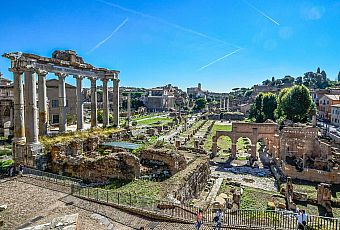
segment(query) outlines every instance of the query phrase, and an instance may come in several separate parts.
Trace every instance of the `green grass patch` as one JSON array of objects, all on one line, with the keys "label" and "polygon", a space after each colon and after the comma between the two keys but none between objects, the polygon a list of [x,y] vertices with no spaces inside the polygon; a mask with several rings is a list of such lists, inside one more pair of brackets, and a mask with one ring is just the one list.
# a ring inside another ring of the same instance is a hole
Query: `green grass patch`
[{"label": "green grass patch", "polygon": [[92,129],[91,129],[84,131],[79,131],[71,132],[60,134],[56,136],[51,137],[47,136],[43,136],[39,137],[39,140],[44,146],[47,151],[52,147],[50,146],[61,143],[66,144],[71,142],[75,140],[84,140],[92,136],[104,137],[108,137],[112,133],[120,131],[121,130],[113,127],[103,128],[98,128],[100,127]]},{"label": "green grass patch", "polygon": [[1,169],[5,169],[12,165],[14,162],[13,160],[7,160],[3,161],[0,161],[0,167]]},{"label": "green grass patch", "polygon": [[163,117],[155,117],[157,118],[152,118],[144,120],[141,120],[137,121],[138,125],[150,125],[148,126],[157,125],[161,125],[169,122],[173,120],[171,118]]},{"label": "green grass patch", "polygon": [[256,188],[245,187],[244,190],[243,194],[241,198],[241,209],[254,209],[263,210],[267,209],[267,205],[268,201],[272,201],[272,202],[276,203],[280,202],[285,203],[285,199],[283,196],[276,192],[271,192],[263,190]]},{"label": "green grass patch", "polygon": [[[210,134],[207,138],[207,139],[204,145],[204,149],[207,151],[210,151],[212,146],[212,137],[216,135],[216,131],[226,131],[230,132],[232,129],[232,127],[229,123],[228,125],[214,124],[214,125]],[[217,141],[217,145],[220,147],[222,151],[227,149],[231,148],[232,143],[230,138],[225,136],[221,136]]]}]

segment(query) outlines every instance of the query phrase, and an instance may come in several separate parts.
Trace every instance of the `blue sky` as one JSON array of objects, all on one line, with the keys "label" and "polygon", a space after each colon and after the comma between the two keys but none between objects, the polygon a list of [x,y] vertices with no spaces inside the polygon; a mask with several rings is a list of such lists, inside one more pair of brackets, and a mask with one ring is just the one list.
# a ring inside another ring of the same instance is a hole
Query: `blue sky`
[{"label": "blue sky", "polygon": [[[0,52],[21,51],[50,57],[54,49],[73,49],[87,62],[96,66],[119,70],[122,86],[154,87],[170,83],[184,89],[201,82],[204,89],[217,92],[224,92],[236,87],[249,87],[273,76],[280,77],[286,75],[299,76],[308,71],[315,71],[318,66],[326,71],[329,78],[334,80],[340,68],[340,1],[332,0],[281,0],[151,0],[147,1],[135,0],[15,0],[11,1],[1,1],[0,14]],[[0,70],[7,77],[11,77],[7,70],[9,63],[8,59],[0,58]],[[73,85],[74,81],[70,76],[67,81]],[[85,86],[89,86],[89,81],[84,81]]]}]

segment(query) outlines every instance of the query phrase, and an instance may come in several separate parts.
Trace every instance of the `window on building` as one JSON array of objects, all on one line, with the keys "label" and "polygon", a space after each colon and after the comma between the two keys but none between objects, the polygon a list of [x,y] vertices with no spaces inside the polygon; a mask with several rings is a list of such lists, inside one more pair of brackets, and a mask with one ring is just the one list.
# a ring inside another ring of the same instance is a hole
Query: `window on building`
[{"label": "window on building", "polygon": [[52,117],[52,123],[55,124],[59,123],[59,115],[57,114],[53,114]]},{"label": "window on building", "polygon": [[59,107],[59,103],[58,100],[52,100],[52,108],[55,108]]}]

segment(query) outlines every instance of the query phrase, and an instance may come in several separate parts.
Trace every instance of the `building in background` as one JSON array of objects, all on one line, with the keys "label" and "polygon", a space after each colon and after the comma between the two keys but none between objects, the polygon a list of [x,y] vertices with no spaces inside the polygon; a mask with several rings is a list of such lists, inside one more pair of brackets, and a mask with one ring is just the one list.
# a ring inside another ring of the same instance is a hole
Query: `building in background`
[{"label": "building in background", "polygon": [[14,103],[13,85],[11,81],[3,77],[3,76],[0,72],[0,136],[7,136],[5,137],[12,135],[13,125]]},{"label": "building in background", "polygon": [[197,87],[193,87],[187,88],[187,95],[190,99],[201,98],[206,98],[207,92],[208,91],[203,91],[202,89],[201,82],[200,84],[199,82]]},{"label": "building in background", "polygon": [[327,94],[326,94],[320,98],[319,101],[318,112],[318,116],[319,118],[330,122],[331,120],[332,109],[332,105],[340,104],[340,95],[336,95],[332,94],[333,95]]},{"label": "building in background", "polygon": [[[58,84],[58,80],[56,79],[46,80],[46,87],[48,102],[48,109],[49,113],[48,117],[50,124],[55,125],[55,124],[59,124],[59,115],[60,111],[59,106],[59,97]],[[76,87],[67,83],[65,84],[66,92],[66,112],[69,119],[75,118],[73,119],[76,120],[76,114],[77,116],[76,107]]]}]

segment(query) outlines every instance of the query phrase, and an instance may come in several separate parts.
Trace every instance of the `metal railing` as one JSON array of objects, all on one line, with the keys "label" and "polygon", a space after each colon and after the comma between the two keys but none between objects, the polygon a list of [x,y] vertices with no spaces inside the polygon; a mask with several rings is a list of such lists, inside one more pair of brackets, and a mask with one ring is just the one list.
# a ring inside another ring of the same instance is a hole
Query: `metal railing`
[{"label": "metal railing", "polygon": [[[147,211],[151,211],[157,214],[187,221],[194,221],[199,208],[180,204],[176,204],[169,202],[136,195],[131,193],[122,193],[109,190],[79,186],[75,185],[72,190],[72,194],[81,198],[86,198],[94,201],[121,206],[127,206]],[[268,210],[233,210],[227,209],[222,211],[224,212],[223,221],[222,220],[223,226],[236,226],[248,228],[256,228],[286,230],[293,230],[297,229],[297,220],[296,216],[293,212]],[[307,220],[308,230],[340,230],[340,218],[331,218],[316,216],[308,216]],[[203,213],[204,222],[208,224],[213,224],[213,220],[216,214],[214,209],[206,209]]]},{"label": "metal railing", "polygon": [[37,179],[63,185],[65,186],[78,185],[82,183],[82,181],[83,180],[70,177],[63,176],[56,174],[46,172],[30,168],[24,167],[23,170],[23,174],[30,177]]},{"label": "metal railing", "polygon": [[[165,216],[181,220],[194,222],[199,208],[182,204],[178,204],[149,197],[141,196],[131,193],[116,192],[116,191],[84,186],[81,180],[69,177],[62,176],[29,168],[24,168],[24,174],[34,178],[71,187],[71,194],[80,198],[85,198],[97,202],[108,204],[134,208],[143,211],[149,211],[161,216]],[[284,211],[243,209],[241,210],[235,210],[225,209],[222,223],[223,226],[236,226],[248,228],[273,229],[280,230],[293,230],[297,229],[297,220],[296,215],[292,212]],[[307,222],[307,230],[340,230],[340,218],[330,218],[318,216],[308,215]],[[212,209],[207,209],[202,212],[204,221],[207,225],[212,225],[216,210]]]}]

